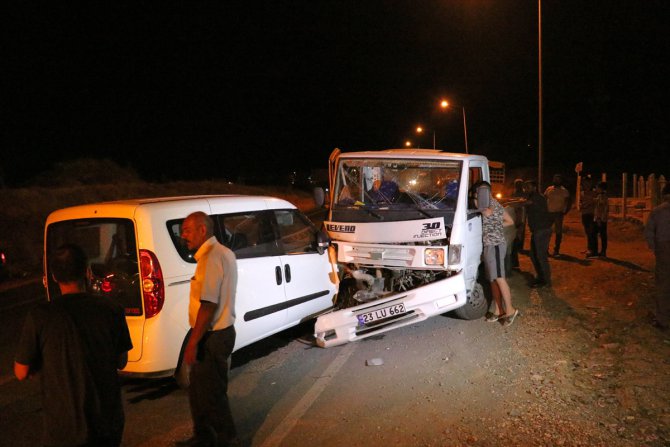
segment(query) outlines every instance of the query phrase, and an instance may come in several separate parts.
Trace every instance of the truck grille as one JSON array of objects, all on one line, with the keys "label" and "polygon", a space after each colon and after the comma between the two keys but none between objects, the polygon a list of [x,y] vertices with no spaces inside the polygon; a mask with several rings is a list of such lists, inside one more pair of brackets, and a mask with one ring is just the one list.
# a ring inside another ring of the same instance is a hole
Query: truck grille
[{"label": "truck grille", "polygon": [[412,261],[416,255],[418,250],[413,247],[388,248],[357,246],[353,247],[349,246],[345,251],[347,262],[378,266],[409,267],[412,265]]}]

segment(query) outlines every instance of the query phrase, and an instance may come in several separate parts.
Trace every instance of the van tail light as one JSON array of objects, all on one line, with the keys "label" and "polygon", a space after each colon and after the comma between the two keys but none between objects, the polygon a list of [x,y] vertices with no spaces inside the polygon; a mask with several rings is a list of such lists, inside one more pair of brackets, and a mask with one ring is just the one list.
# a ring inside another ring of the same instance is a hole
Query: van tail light
[{"label": "van tail light", "polygon": [[145,318],[150,318],[156,316],[162,309],[164,302],[165,291],[163,277],[161,267],[155,254],[148,250],[144,249],[139,250],[140,259],[141,281],[142,293],[144,302]]}]

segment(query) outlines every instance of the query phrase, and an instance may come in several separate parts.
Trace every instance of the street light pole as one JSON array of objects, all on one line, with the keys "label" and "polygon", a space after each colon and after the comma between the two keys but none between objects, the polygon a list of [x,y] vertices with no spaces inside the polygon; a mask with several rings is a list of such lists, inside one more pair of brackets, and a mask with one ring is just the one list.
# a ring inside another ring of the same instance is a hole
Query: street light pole
[{"label": "street light pole", "polygon": [[[461,109],[462,109],[463,122],[464,136],[465,154],[469,154],[468,140],[467,133],[467,129],[466,114],[465,109],[462,105]],[[442,100],[440,104],[441,109],[447,109],[450,105],[448,101],[444,100]]]},{"label": "street light pole", "polygon": [[538,0],[538,89],[538,121],[538,181],[538,191],[542,191],[543,149],[543,102],[542,79],[542,32],[541,9],[541,0]]},{"label": "street light pole", "polygon": [[462,107],[463,120],[464,132],[465,150],[466,154],[469,154],[468,144],[467,131],[466,118],[465,109],[466,108]]},{"label": "street light pole", "polygon": [[[432,134],[433,132],[433,149],[437,148],[436,147],[436,133],[434,129],[433,128]],[[424,130],[422,126],[418,126],[416,129],[416,133],[420,135],[422,134]]]}]

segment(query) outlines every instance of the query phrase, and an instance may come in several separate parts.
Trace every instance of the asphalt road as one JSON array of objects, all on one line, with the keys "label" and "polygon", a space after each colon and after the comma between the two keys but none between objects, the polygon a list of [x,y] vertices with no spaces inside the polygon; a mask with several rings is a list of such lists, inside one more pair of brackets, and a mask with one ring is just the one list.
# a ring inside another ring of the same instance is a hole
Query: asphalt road
[{"label": "asphalt road", "polygon": [[[233,353],[229,392],[242,446],[381,445],[392,439],[399,441],[398,431],[408,434],[419,433],[433,439],[441,436],[430,419],[424,416],[441,410],[448,384],[455,387],[472,386],[467,377],[477,376],[473,345],[486,349],[486,344],[469,343],[480,337],[482,329],[490,329],[482,320],[471,322],[441,316],[359,342],[327,349],[316,348],[312,343],[313,323],[306,323]],[[0,286],[0,445],[25,446],[39,445],[41,414],[39,383],[34,379],[21,383],[14,379],[12,371],[13,355],[23,320],[28,311],[38,300],[45,299],[41,281],[34,279]],[[124,379],[122,388],[126,414],[123,446],[166,446],[190,435],[191,425],[187,394],[171,379]],[[424,371],[444,372],[445,384],[426,379]],[[430,400],[436,386],[442,393],[441,400]],[[320,214],[311,212],[310,217],[320,226]],[[383,365],[369,365],[371,359],[380,359]],[[384,421],[376,420],[376,414],[385,413]],[[521,278],[517,278],[517,287],[524,287]]]},{"label": "asphalt road", "polygon": [[[465,321],[439,316],[425,322],[403,328],[360,342],[327,349],[316,348],[311,341],[313,324],[307,323],[276,335],[236,352],[233,356],[229,391],[242,445],[273,446],[315,445],[319,443],[356,445],[361,438],[373,441],[380,435],[377,423],[364,415],[375,415],[377,408],[406,397],[405,402],[415,398],[414,381],[410,377],[424,368],[438,369],[453,357],[467,359],[466,351],[458,355],[453,352],[464,348],[447,347],[446,340],[456,338],[460,340],[475,336],[485,323]],[[0,445],[27,446],[39,445],[41,410],[38,380],[32,379],[22,383],[14,379],[12,373],[13,354],[23,320],[30,307],[43,296],[41,282],[33,281],[0,292]],[[190,435],[190,418],[187,394],[170,379],[123,379],[123,391],[127,420],[123,446],[164,446]],[[434,345],[444,337],[445,352],[437,352]],[[381,359],[384,364],[379,366],[367,366],[370,359]],[[407,425],[407,420],[398,420],[398,428]],[[421,342],[430,338],[431,344]]]}]

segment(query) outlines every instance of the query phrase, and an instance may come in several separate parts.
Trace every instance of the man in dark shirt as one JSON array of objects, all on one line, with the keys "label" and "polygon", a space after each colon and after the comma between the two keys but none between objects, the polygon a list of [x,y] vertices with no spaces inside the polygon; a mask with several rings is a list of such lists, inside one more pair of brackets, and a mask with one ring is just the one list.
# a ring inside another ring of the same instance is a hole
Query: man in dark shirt
[{"label": "man in dark shirt", "polygon": [[538,192],[536,181],[530,180],[525,182],[525,189],[528,195],[525,203],[527,214],[528,225],[531,232],[531,238],[530,257],[536,272],[536,278],[530,283],[531,287],[551,286],[551,273],[548,258],[548,250],[552,232],[552,221],[551,216],[548,211],[546,198]]},{"label": "man in dark shirt", "polygon": [[115,303],[86,294],[87,261],[83,250],[77,246],[69,244],[60,247],[50,257],[50,271],[62,294],[32,310],[26,319],[18,346],[14,367],[16,377],[21,381],[35,374],[39,374],[42,391],[43,421],[43,445],[73,445],[118,446],[121,442],[124,424],[124,416],[117,370],[127,364],[127,353],[132,347],[123,309]]}]

